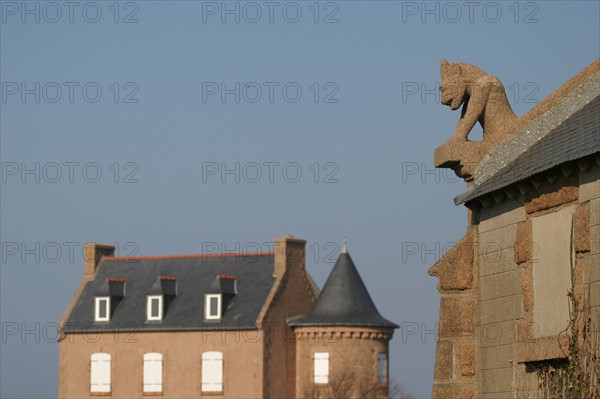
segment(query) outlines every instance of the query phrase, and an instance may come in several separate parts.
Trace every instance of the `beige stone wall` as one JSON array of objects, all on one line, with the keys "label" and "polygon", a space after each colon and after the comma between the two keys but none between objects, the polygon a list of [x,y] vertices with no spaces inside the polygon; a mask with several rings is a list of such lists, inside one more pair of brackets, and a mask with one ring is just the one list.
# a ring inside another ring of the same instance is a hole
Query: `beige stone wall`
[{"label": "beige stone wall", "polygon": [[143,398],[143,354],[150,352],[158,352],[163,354],[163,392],[161,398],[185,398],[210,397],[201,392],[201,375],[202,353],[206,351],[219,351],[223,353],[223,395],[218,397],[229,398],[262,398],[263,346],[260,331],[214,332],[157,332],[111,333],[96,335],[92,332],[88,334],[67,334],[59,344],[59,398],[84,398],[97,397],[90,394],[90,358],[92,353],[103,352],[111,354],[111,398]]},{"label": "beige stone wall", "polygon": [[[584,274],[584,291],[589,298],[589,302],[591,307],[590,311],[592,319],[592,325],[595,332],[594,338],[598,344],[600,346],[600,236],[600,166],[596,163],[589,169],[580,173],[580,196],[579,200],[581,204],[588,211],[583,211],[584,215],[584,221],[582,230],[579,234],[581,243],[579,249],[578,260],[583,264]],[[589,225],[585,225],[586,216],[589,216]],[[586,230],[589,231],[586,239]],[[600,348],[599,346],[598,351],[600,354]]]},{"label": "beige stone wall", "polygon": [[355,398],[361,398],[360,389],[365,386],[372,388],[379,386],[377,379],[377,359],[378,353],[383,352],[387,354],[389,368],[389,350],[388,345],[393,333],[393,329],[334,327],[296,327],[295,332],[297,343],[296,348],[296,358],[297,380],[295,398],[308,398],[315,389],[322,389],[325,394],[327,388],[314,385],[314,352],[329,352],[329,374],[331,383],[343,375],[352,377],[354,382],[351,393],[343,396],[348,399]]},{"label": "beige stone wall", "polygon": [[434,384],[432,395],[434,399],[454,398],[459,399],[474,399],[477,395],[476,366],[476,350],[478,342],[475,332],[476,320],[475,314],[476,308],[477,279],[473,279],[478,270],[476,260],[478,248],[476,227],[469,227],[464,237],[434,265],[429,269],[429,274],[439,278],[438,290],[441,294],[440,313],[436,354],[436,362],[434,374]]},{"label": "beige stone wall", "polygon": [[478,226],[478,244],[479,281],[477,315],[477,334],[479,338],[479,398],[511,398],[513,389],[513,375],[515,371],[515,336],[517,320],[521,318],[523,312],[522,271],[515,258],[515,243],[517,239],[517,224],[524,222],[526,217],[525,208],[522,199],[515,199],[482,210],[478,216],[480,222]]},{"label": "beige stone wall", "polygon": [[[474,211],[473,219],[477,229],[478,244],[477,267],[477,364],[478,398],[539,398],[536,373],[526,369],[526,363],[566,357],[559,343],[558,334],[568,326],[568,291],[574,288],[577,299],[589,298],[594,328],[598,331],[600,316],[600,176],[598,164],[593,164],[590,169],[581,168],[578,173],[548,179],[527,195],[504,201]],[[564,335],[561,342],[565,348],[566,341]]]}]

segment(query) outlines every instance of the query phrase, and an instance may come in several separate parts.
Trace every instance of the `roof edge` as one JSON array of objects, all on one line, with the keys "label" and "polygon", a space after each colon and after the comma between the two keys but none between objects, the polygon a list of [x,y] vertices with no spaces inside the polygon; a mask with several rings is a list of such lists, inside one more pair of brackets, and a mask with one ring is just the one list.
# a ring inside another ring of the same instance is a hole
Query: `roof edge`
[{"label": "roof edge", "polygon": [[92,329],[94,333],[109,333],[132,332],[140,333],[173,332],[186,332],[209,331],[233,331],[238,330],[242,331],[255,330],[260,330],[256,325],[240,326],[231,326],[215,324],[214,326],[196,327],[176,327],[178,328],[170,327],[164,328],[148,327],[144,326],[143,330],[136,326],[116,326],[113,328],[103,328],[94,323],[86,328],[71,328],[65,327],[62,334],[88,334]]},{"label": "roof edge", "polygon": [[[564,165],[575,165],[571,168],[564,169],[568,173],[578,167],[582,171],[586,168],[593,167],[593,163],[600,164],[600,152],[596,151],[576,159],[566,161],[543,170],[501,187],[491,190],[486,190],[480,193],[476,192],[481,188],[475,185],[469,188],[475,188],[472,191],[468,189],[457,195],[454,199],[455,205],[464,205],[472,209],[472,204],[478,200],[486,207],[491,203],[504,201],[506,197],[511,198],[506,194],[511,187],[516,187],[515,190],[519,191],[521,196],[530,191],[532,186],[535,187],[533,182],[547,179],[551,179],[558,174],[563,174]],[[505,193],[494,198],[495,193],[501,193]],[[485,198],[491,198],[486,201]],[[527,190],[522,192],[520,190]]]},{"label": "roof edge", "polygon": [[106,256],[102,258],[103,260],[114,261],[141,260],[171,259],[192,258],[204,258],[227,257],[248,257],[269,256],[273,256],[275,252],[255,252],[253,253],[230,253],[208,254],[193,254],[171,255],[145,256]]},{"label": "roof edge", "polygon": [[302,322],[303,318],[295,320],[293,320],[287,323],[291,327],[297,328],[308,327],[339,327],[362,328],[382,328],[397,329],[401,327],[397,324],[386,319],[387,323],[362,323],[358,322],[354,323],[340,322],[341,323],[329,322]]}]

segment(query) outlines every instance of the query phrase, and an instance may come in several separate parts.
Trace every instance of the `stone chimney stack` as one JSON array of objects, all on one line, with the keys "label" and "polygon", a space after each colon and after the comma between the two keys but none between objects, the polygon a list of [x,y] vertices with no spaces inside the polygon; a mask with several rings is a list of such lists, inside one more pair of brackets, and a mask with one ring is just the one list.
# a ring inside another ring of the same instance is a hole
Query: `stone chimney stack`
[{"label": "stone chimney stack", "polygon": [[93,279],[95,275],[96,269],[100,261],[103,256],[114,256],[115,247],[111,245],[106,244],[92,243],[87,243],[84,247],[84,278],[91,280]]},{"label": "stone chimney stack", "polygon": [[305,248],[306,240],[301,239],[290,236],[280,237],[274,239],[274,276],[281,277],[286,272],[284,271],[294,268],[301,271],[304,267],[305,257]]}]

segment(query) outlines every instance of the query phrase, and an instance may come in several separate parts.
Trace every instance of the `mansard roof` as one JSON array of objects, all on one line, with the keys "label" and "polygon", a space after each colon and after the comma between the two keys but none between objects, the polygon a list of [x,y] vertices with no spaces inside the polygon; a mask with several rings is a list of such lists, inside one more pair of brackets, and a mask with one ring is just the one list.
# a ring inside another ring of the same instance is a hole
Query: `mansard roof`
[{"label": "mansard roof", "polygon": [[356,326],[397,328],[398,326],[381,316],[372,300],[360,275],[349,254],[343,251],[340,255],[319,296],[311,312],[306,317],[289,322],[290,326]]},{"label": "mansard roof", "polygon": [[[167,257],[144,257],[124,258],[103,257],[99,264],[95,278],[86,284],[73,309],[64,327],[63,332],[104,331],[130,331],[193,330],[232,329],[254,329],[261,310],[273,285],[274,255],[271,253],[236,255],[229,254],[204,256],[198,255]],[[237,290],[228,303],[220,320],[204,320],[204,294],[211,291],[211,287],[218,278],[235,279]],[[109,322],[94,322],[95,297],[111,294],[107,287],[107,281],[120,281],[124,279],[124,295],[117,303]],[[169,295],[173,298],[163,318],[160,322],[146,320],[146,296],[158,294]]]}]

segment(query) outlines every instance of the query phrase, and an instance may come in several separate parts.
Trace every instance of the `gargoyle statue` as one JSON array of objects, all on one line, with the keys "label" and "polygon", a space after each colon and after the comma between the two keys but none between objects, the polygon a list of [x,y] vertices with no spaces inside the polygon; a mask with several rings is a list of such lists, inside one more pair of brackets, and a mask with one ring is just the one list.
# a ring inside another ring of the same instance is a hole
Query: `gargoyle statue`
[{"label": "gargoyle statue", "polygon": [[488,74],[477,67],[466,63],[448,63],[444,58],[440,66],[442,82],[440,86],[442,96],[441,103],[448,106],[453,110],[457,110],[463,104],[460,118],[454,134],[447,142],[455,143],[468,141],[468,135],[478,120],[483,129],[483,141],[500,143],[509,138],[509,128],[518,118],[514,113],[508,101],[504,87],[498,78]]}]

